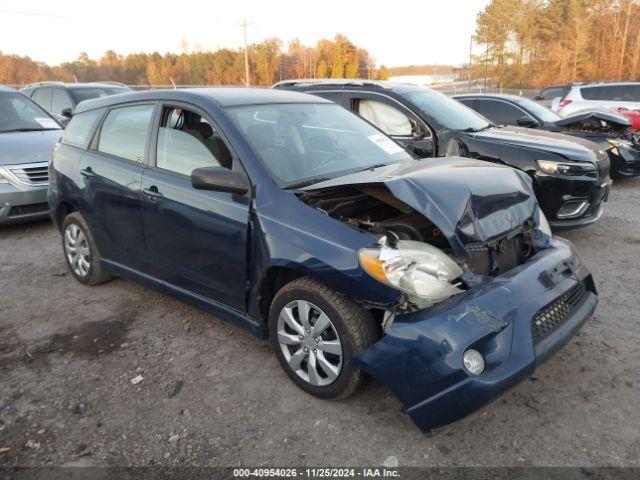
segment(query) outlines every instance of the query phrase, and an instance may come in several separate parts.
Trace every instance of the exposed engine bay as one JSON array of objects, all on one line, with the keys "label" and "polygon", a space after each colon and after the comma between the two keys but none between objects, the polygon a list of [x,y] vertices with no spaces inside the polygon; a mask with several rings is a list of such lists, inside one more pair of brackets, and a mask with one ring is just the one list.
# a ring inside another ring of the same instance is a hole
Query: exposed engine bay
[{"label": "exposed engine bay", "polygon": [[630,127],[631,123],[626,117],[607,112],[594,111],[590,112],[580,113],[562,119],[555,122],[555,124],[568,131],[605,134],[612,137],[616,137],[622,134]]},{"label": "exposed engine bay", "polygon": [[[385,236],[388,244],[392,246],[399,241],[411,240],[426,243],[438,248],[455,259],[455,255],[447,239],[436,225],[423,215],[393,196],[389,190],[383,185],[371,186],[347,186],[315,192],[306,192],[301,199],[307,204],[357,229]],[[533,243],[529,239],[529,235],[533,230],[533,220],[499,238],[488,242],[465,245],[469,256],[463,264],[471,273],[493,276],[504,273],[523,263],[535,253]]]}]

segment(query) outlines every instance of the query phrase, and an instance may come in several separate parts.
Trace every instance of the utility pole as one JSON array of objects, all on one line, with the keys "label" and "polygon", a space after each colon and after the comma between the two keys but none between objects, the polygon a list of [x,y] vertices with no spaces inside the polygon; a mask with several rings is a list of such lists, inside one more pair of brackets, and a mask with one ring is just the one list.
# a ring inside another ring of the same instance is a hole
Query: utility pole
[{"label": "utility pole", "polygon": [[250,85],[249,68],[248,53],[247,32],[247,28],[248,24],[246,18],[244,18],[242,23],[244,40],[244,50],[245,72],[245,83],[248,88]]},{"label": "utility pole", "polygon": [[473,39],[473,35],[471,35],[470,40],[469,55],[468,76],[468,93],[471,93],[471,79],[472,59],[472,53]]}]

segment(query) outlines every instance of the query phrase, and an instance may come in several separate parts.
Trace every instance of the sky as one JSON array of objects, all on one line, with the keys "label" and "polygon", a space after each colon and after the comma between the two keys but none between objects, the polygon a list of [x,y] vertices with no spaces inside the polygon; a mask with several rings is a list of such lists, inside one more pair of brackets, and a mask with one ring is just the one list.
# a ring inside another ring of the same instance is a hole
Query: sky
[{"label": "sky", "polygon": [[0,51],[6,54],[27,55],[33,59],[53,65],[76,59],[81,51],[86,51],[91,58],[99,58],[108,48],[125,55],[134,52],[179,52],[185,41],[189,49],[213,50],[224,47],[235,48],[242,46],[243,34],[240,25],[245,17],[249,25],[247,30],[249,44],[275,35],[285,41],[297,38],[307,45],[314,45],[319,38],[331,38],[337,33],[343,33],[358,46],[366,48],[379,64],[394,66],[428,64],[461,64],[468,60],[470,37],[474,34],[476,15],[490,0],[411,0],[375,1],[321,0],[312,1],[254,0],[192,0],[188,2],[157,0],[150,2],[130,0],[65,0],[53,2],[49,0],[31,0],[27,2],[0,0]]}]

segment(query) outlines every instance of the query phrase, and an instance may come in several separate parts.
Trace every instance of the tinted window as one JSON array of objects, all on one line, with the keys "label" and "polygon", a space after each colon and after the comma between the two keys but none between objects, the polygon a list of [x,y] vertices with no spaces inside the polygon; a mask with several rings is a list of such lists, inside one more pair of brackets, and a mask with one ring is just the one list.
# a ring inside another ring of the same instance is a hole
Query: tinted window
[{"label": "tinted window", "polygon": [[598,100],[621,101],[632,101],[636,102],[640,101],[640,85],[632,84],[626,85],[607,85],[592,87],[581,87],[581,96],[586,100]]},{"label": "tinted window", "polygon": [[560,119],[559,115],[547,108],[534,101],[530,100],[526,98],[520,98],[516,100],[517,104],[523,108],[523,109],[537,117],[544,122],[552,123]]},{"label": "tinted window", "polygon": [[80,113],[74,116],[66,128],[62,138],[61,143],[81,148],[86,148],[89,144],[93,130],[97,122],[101,117],[104,111],[103,109],[98,109]]},{"label": "tinted window", "polygon": [[60,126],[39,106],[20,93],[11,93],[7,94],[0,94],[0,133],[9,131],[24,130],[39,130],[60,129]]},{"label": "tinted window", "polygon": [[409,160],[411,156],[395,142],[358,116],[335,104],[270,104],[265,105],[228,108],[227,112],[237,127],[243,134],[254,152],[270,172],[278,184],[291,187],[297,184],[311,183],[365,169],[374,165],[382,165]]},{"label": "tinted window", "polygon": [[32,97],[34,101],[35,101],[46,110],[49,111],[51,110],[51,88],[47,87],[37,88],[34,93]]},{"label": "tinted window", "polygon": [[388,135],[395,136],[409,136],[412,132],[412,128],[408,117],[398,109],[383,102],[367,99],[362,99],[357,102],[357,111],[362,117],[379,128]]},{"label": "tinted window", "polygon": [[400,94],[426,114],[431,117],[442,126],[454,130],[481,130],[490,126],[489,122],[473,110],[459,102],[439,92],[422,88],[421,90],[413,90]]},{"label": "tinted window", "polygon": [[526,114],[518,108],[503,101],[484,99],[477,99],[476,101],[475,108],[478,112],[492,121],[497,124],[501,124],[516,125],[519,118]]},{"label": "tinted window", "polygon": [[109,112],[102,125],[98,147],[99,151],[133,161],[142,162],[150,124],[154,109],[154,105],[140,105],[135,106],[115,108]]},{"label": "tinted window", "polygon": [[545,100],[552,100],[558,97],[560,97],[564,96],[565,92],[565,88],[563,87],[553,87],[544,90],[540,92],[540,96]]},{"label": "tinted window", "polygon": [[158,136],[156,163],[157,167],[185,175],[190,175],[194,169],[202,167],[221,167],[231,168],[231,155],[223,140],[206,119],[202,118],[196,113],[179,108],[169,107],[164,109]]},{"label": "tinted window", "polygon": [[69,108],[73,108],[71,100],[68,94],[63,90],[58,88],[54,88],[52,94],[52,99],[51,112],[61,114],[64,109]]}]

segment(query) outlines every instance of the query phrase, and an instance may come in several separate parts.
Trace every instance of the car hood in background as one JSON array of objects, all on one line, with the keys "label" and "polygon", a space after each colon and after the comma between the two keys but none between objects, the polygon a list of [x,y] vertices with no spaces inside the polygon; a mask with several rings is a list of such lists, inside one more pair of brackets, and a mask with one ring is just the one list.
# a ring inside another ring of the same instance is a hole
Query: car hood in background
[{"label": "car hood in background", "polygon": [[421,213],[440,229],[458,255],[468,257],[465,245],[490,241],[515,230],[532,217],[537,219],[538,209],[530,178],[524,173],[515,169],[486,162],[458,157],[448,157],[407,161],[343,176],[306,187],[304,191],[314,191],[346,186],[354,187],[384,184],[394,197]]},{"label": "car hood in background", "polygon": [[44,130],[42,131],[18,132],[0,133],[0,165],[10,165],[26,163],[47,162],[49,161],[52,148],[62,135],[63,130]]},{"label": "car hood in background", "polygon": [[591,141],[574,137],[569,137],[564,134],[513,126],[495,126],[479,132],[474,132],[470,133],[473,137],[492,142],[497,142],[509,145],[541,150],[553,152],[573,160],[595,161],[594,152],[599,151],[599,146]]},{"label": "car hood in background", "polygon": [[592,121],[594,120],[603,122],[615,132],[621,134],[631,126],[631,120],[624,116],[612,113],[597,111],[589,111],[572,115],[555,121],[554,124],[563,128],[568,128],[578,126],[582,123]]}]

